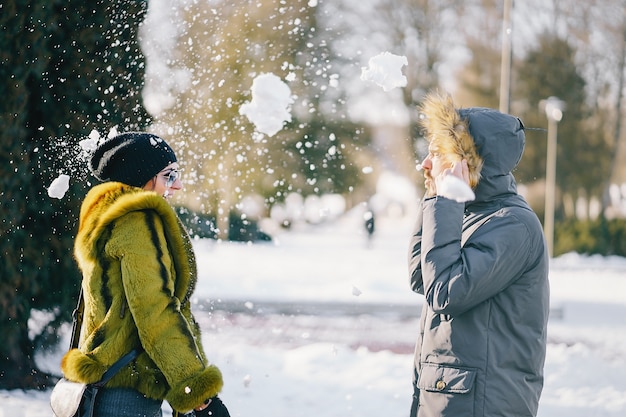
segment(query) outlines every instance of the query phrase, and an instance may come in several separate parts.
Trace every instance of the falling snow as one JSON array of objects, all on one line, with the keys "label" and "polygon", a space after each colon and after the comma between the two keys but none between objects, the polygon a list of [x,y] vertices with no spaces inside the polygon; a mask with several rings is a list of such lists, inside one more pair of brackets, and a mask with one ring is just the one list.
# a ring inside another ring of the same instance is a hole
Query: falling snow
[{"label": "falling snow", "polygon": [[[316,324],[301,331],[298,341],[286,346],[266,342],[289,331],[280,324],[294,317],[280,316],[270,323],[260,312],[263,302],[281,299],[297,306],[313,300],[327,303],[382,304],[415,307],[415,320],[420,299],[408,290],[405,260],[411,219],[382,219],[371,247],[364,245],[361,212],[357,217],[345,212],[345,199],[334,195],[304,197],[292,192],[285,201],[272,207],[273,217],[285,222],[305,219],[309,225],[326,220],[327,228],[303,229],[277,237],[275,243],[257,246],[202,240],[193,242],[199,258],[198,300],[229,299],[240,301],[249,314],[258,313],[262,318],[251,330],[239,323],[227,327],[223,321],[202,334],[208,354],[224,372],[226,382],[223,397],[233,416],[254,415],[265,409],[278,416],[406,415],[410,403],[411,353],[396,353],[390,347],[395,339],[413,338],[415,330],[413,321],[400,322],[388,317],[376,317],[371,311],[365,314],[368,323],[381,322],[378,332],[358,327],[366,320],[336,316],[326,321],[320,315],[306,319]],[[624,273],[624,260],[611,258],[594,259],[575,255],[567,255],[551,263],[552,304],[559,314],[551,317],[544,393],[540,404],[539,417],[600,415],[614,417],[626,413],[626,386],[619,376],[626,371]],[[291,120],[290,107],[294,101],[290,87],[275,74],[267,73],[254,78],[250,92],[251,100],[240,107],[239,112],[248,118],[260,135],[274,136]],[[401,67],[409,65],[406,57],[384,52],[369,59],[369,66],[362,68],[360,80],[373,83],[386,92],[408,85]],[[36,416],[49,415],[47,392],[0,391],[1,414]],[[377,207],[377,200],[414,199],[414,187],[405,180],[382,172],[372,204]],[[449,175],[438,187],[444,196],[459,201],[469,201],[475,197],[465,183]],[[47,188],[50,198],[63,199],[72,178],[61,173]],[[52,372],[58,373],[61,348],[56,352],[38,352],[38,361]],[[92,152],[103,138],[95,129],[79,145],[85,155]],[[334,327],[349,322],[349,329],[340,333],[351,341],[323,339]],[[241,201],[240,209],[252,215],[263,206],[250,199]],[[369,338],[387,348],[375,349],[360,343]],[[329,75],[328,85],[335,88],[339,82],[338,74]],[[290,83],[299,82],[292,71],[284,79]],[[374,172],[372,165],[360,169],[365,176]],[[260,343],[253,343],[254,332],[263,333]],[[337,154],[337,147],[333,145],[327,150],[330,156]],[[163,38],[174,39],[167,30],[161,30]],[[396,333],[384,331],[395,326],[403,326]],[[318,7],[318,0],[309,0],[309,7]],[[104,93],[113,94],[115,88],[111,85]],[[588,285],[589,276],[594,276],[595,285]],[[237,162],[244,163],[244,155],[237,155]],[[117,132],[115,127],[106,137],[113,137]]]}]

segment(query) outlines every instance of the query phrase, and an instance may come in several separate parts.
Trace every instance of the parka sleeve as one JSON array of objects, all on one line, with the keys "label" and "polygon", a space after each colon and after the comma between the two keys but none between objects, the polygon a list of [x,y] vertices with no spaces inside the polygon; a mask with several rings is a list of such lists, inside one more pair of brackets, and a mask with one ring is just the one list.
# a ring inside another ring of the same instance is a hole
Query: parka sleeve
[{"label": "parka sleeve", "polygon": [[422,257],[422,274],[424,291],[426,302],[435,313],[453,315],[461,314],[495,295],[517,280],[528,266],[526,258],[537,249],[532,247],[534,243],[525,224],[510,212],[494,216],[476,230],[462,246],[462,237],[464,205],[442,197],[438,197],[426,202],[423,210]]},{"label": "parka sleeve", "polygon": [[181,300],[175,296],[176,279],[171,255],[160,218],[154,211],[146,210],[127,214],[118,220],[107,247],[111,254],[119,257],[122,270],[122,279],[129,310],[136,325],[141,343],[145,351],[163,373],[169,385],[169,390],[165,397],[173,408],[181,412],[185,412],[200,404],[206,399],[215,396],[221,389],[223,384],[221,373],[217,367],[207,364],[199,341],[200,335],[195,323],[185,313],[188,306],[181,306]]},{"label": "parka sleeve", "polygon": [[419,201],[416,221],[410,241],[408,259],[410,284],[411,290],[420,294],[424,294],[423,282],[422,278],[421,257],[422,230],[423,224],[423,200]]}]

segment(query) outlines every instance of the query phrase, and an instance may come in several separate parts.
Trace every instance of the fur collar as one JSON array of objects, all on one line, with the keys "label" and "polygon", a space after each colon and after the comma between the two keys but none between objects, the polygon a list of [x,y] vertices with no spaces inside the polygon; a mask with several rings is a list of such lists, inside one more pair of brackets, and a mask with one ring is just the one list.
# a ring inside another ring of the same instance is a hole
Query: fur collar
[{"label": "fur collar", "polygon": [[75,255],[78,260],[85,259],[93,259],[99,256],[97,242],[109,225],[124,215],[133,211],[148,210],[155,210],[163,222],[169,249],[172,251],[178,278],[176,292],[181,301],[187,299],[195,286],[197,272],[194,253],[189,236],[174,210],[164,198],[153,192],[130,186],[117,182],[106,182],[92,188],[88,193],[81,207],[80,220],[75,246]]}]

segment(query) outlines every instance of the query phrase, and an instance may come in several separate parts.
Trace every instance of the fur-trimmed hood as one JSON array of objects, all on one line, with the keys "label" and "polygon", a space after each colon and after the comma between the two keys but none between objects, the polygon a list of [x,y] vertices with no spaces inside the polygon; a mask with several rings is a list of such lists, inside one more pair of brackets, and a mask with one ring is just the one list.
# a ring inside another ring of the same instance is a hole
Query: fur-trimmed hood
[{"label": "fur-trimmed hood", "polygon": [[423,117],[421,123],[425,130],[425,135],[430,143],[443,142],[444,151],[456,153],[460,159],[467,159],[470,173],[470,183],[476,194],[476,202],[489,201],[501,195],[516,193],[516,185],[512,172],[522,158],[525,144],[524,126],[519,118],[492,109],[479,107],[467,108],[456,108],[450,96],[432,92],[425,99],[420,109]]}]

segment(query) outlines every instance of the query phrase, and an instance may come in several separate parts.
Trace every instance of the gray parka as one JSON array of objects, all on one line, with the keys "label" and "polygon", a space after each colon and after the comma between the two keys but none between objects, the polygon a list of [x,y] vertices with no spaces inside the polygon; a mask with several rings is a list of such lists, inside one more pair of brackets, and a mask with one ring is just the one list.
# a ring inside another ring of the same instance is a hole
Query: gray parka
[{"label": "gray parka", "polygon": [[415,387],[419,402],[417,412],[411,417],[535,416],[543,384],[543,370],[546,346],[546,328],[549,309],[548,256],[540,222],[523,198],[517,194],[515,181],[511,172],[522,158],[525,136],[520,119],[490,109],[470,108],[458,110],[462,118],[469,120],[469,130],[484,161],[480,181],[475,190],[476,199],[468,203],[460,203],[441,197],[427,198],[421,202],[416,229],[411,242],[409,263],[412,289],[425,296],[415,355]]}]

